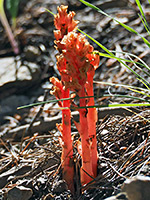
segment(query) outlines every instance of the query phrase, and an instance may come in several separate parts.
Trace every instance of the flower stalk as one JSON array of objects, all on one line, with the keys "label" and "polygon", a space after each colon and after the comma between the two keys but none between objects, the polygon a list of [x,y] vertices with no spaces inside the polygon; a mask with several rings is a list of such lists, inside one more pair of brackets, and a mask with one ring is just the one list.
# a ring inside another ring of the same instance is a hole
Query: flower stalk
[{"label": "flower stalk", "polygon": [[[78,22],[73,19],[73,18],[75,14],[74,12],[69,12],[71,13],[67,14],[67,6],[60,6],[62,7],[58,7],[58,14],[54,16],[54,23],[57,30],[53,31],[56,39],[55,43],[56,45],[56,49],[58,50],[59,54],[56,56],[57,60],[57,67],[60,73],[61,77],[61,82],[60,82],[55,78],[50,79],[53,84],[55,88],[52,93],[55,93],[55,95],[57,99],[68,98],[70,97],[70,90],[71,89],[66,86],[67,75],[66,77],[66,71],[67,61],[64,56],[62,52],[63,46],[61,43],[64,36],[75,29]],[[62,148],[62,153],[61,160],[63,172],[63,177],[66,181],[71,192],[74,193],[74,180],[73,182],[74,175],[73,154],[73,149],[71,133],[71,112],[69,108],[70,108],[70,101],[68,100],[64,100],[63,103],[59,102],[60,107],[64,108],[66,109],[62,109],[62,124],[57,125],[57,127],[62,134],[62,138],[61,142]]]},{"label": "flower stalk", "polygon": [[96,108],[94,108],[95,103],[94,100],[94,95],[93,80],[95,72],[95,71],[98,67],[99,61],[99,56],[98,56],[95,54],[89,54],[88,57],[90,61],[90,67],[87,73],[87,80],[85,88],[86,86],[87,95],[91,97],[88,101],[87,106],[93,106],[93,108],[88,108],[87,121],[88,119],[88,132],[91,144],[91,154],[92,166],[94,177],[98,176],[97,175],[97,163],[98,159],[97,148],[96,129],[97,116],[97,112]]},{"label": "flower stalk", "polygon": [[[73,156],[73,150],[71,134],[71,112],[69,108],[70,106],[70,100],[64,100],[63,102],[59,101],[59,106],[62,107],[62,124],[56,124],[57,127],[60,132],[61,132],[62,136],[60,139],[60,141],[62,148],[61,162],[63,171],[63,176],[64,180],[66,180],[68,186],[72,193],[74,193],[74,180],[73,182],[74,175]],[[58,99],[69,98],[69,89],[65,89],[62,82],[57,79],[58,78],[52,77],[50,80],[54,86],[52,92],[51,90],[51,94],[55,95],[57,100]]]},{"label": "flower stalk", "polygon": [[[91,157],[90,144],[88,132],[88,128],[87,113],[87,109],[83,108],[85,109],[80,109],[79,113],[80,117],[80,129],[79,134],[80,132],[81,141],[82,155],[81,153],[82,161],[82,166],[80,171],[81,175],[81,184],[83,185],[88,183],[93,180],[92,179],[91,177],[94,177],[94,175],[92,167]],[[86,107],[86,100],[87,99],[83,98],[81,99],[80,100],[80,106],[82,107]],[[85,95],[85,88],[83,87],[80,92],[79,95],[80,97],[84,97]]]},{"label": "flower stalk", "polygon": [[[64,100],[63,103],[63,107],[69,109],[63,109],[62,112],[62,137],[63,141],[62,146],[63,147],[62,156],[61,158],[62,162],[63,176],[67,183],[72,193],[74,192],[74,180],[73,182],[74,177],[74,173],[73,156],[73,148],[72,144],[71,129],[71,112],[69,108],[70,106],[70,100]],[[69,98],[69,89],[64,89],[63,92],[63,98]]]}]

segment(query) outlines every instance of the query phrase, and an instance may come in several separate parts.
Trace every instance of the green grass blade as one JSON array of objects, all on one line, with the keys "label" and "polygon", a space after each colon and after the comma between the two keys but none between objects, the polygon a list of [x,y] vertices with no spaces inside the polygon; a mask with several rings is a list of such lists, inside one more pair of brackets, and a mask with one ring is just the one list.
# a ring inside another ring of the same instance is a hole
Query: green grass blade
[{"label": "green grass blade", "polygon": [[149,27],[144,13],[140,2],[139,0],[135,0],[139,9],[141,14],[143,18],[143,19],[140,17],[141,20],[144,25],[145,28],[148,33],[150,34],[149,32],[150,28]]},{"label": "green grass blade", "polygon": [[[94,50],[93,54],[98,54],[103,57],[115,59],[117,60],[118,57],[107,54],[95,51]],[[120,58],[122,61],[131,63],[135,63],[143,66],[142,64],[138,62],[134,62],[134,61],[122,58]]]},{"label": "green grass blade", "polygon": [[121,63],[134,74],[140,79],[144,81],[144,83],[145,81],[148,86],[149,84],[149,82],[144,78],[137,73],[131,68],[122,61],[121,60],[120,58],[116,59]]},{"label": "green grass blade", "polygon": [[21,106],[17,108],[18,110],[21,109],[27,108],[40,105],[48,103],[56,103],[60,101],[66,100],[70,100],[73,98],[67,98],[63,99],[57,100],[58,99],[45,101],[35,103],[22,106]]},{"label": "green grass blade", "polygon": [[146,85],[145,86],[150,92],[150,87],[148,87],[142,80],[138,80],[140,81],[144,84],[142,85]]},{"label": "green grass blade", "polygon": [[[137,65],[138,64],[131,59],[133,58],[129,58],[132,60],[130,61],[133,61],[134,66],[138,69],[144,73],[149,77],[150,77],[150,73],[145,71],[144,69]],[[145,81],[146,81],[146,80],[145,79]]]},{"label": "green grass blade", "polygon": [[121,84],[112,83],[108,82],[98,81],[94,81],[95,84],[107,85],[112,86],[124,87],[124,88],[128,89],[132,88],[136,90],[144,91],[145,93],[148,92],[146,93],[150,92],[148,89],[138,87],[134,86],[132,86]]},{"label": "green grass blade", "polygon": [[[98,108],[109,107],[113,108],[111,107],[142,107],[140,106],[144,107],[147,106],[145,107],[150,106],[150,103],[132,103],[130,104],[115,104],[101,105],[95,105],[94,108]],[[84,106],[86,107],[81,107],[75,108],[77,107],[70,107],[73,109],[77,110],[78,109],[89,108],[93,108],[93,106]]]},{"label": "green grass blade", "polygon": [[134,0],[136,1],[136,5],[137,4],[142,16],[143,16],[144,19],[145,17],[141,4],[139,0]]},{"label": "green grass blade", "polygon": [[57,99],[45,101],[35,103],[27,105],[21,106],[16,109],[20,110],[18,109],[22,109],[26,108],[40,105],[48,103],[56,103],[60,101],[69,100],[74,100],[72,99],[76,100],[84,98],[92,98],[95,96],[89,96],[81,97],[75,96],[74,98],[68,97],[70,98]]},{"label": "green grass blade", "polygon": [[0,0],[0,14],[3,15],[4,11],[4,7],[3,6],[4,0]]},{"label": "green grass blade", "polygon": [[[126,62],[134,64],[137,68],[148,76],[150,77],[150,73],[147,72],[141,68],[136,65],[140,65],[146,67],[144,65],[138,62],[135,62],[135,61],[122,58],[119,58],[120,60]],[[93,54],[97,54],[101,56],[102,57],[110,58],[118,60],[118,57],[103,53],[95,51],[94,50]]]},{"label": "green grass blade", "polygon": [[[78,31],[79,31],[85,35],[100,47],[109,54],[114,57],[115,55],[111,52],[109,50],[96,40],[87,34],[83,31],[82,32],[79,28]],[[131,68],[122,61],[121,60],[120,58],[116,57],[117,60],[127,68],[139,78],[145,82],[146,82],[147,85],[149,85],[149,82],[146,81],[148,80],[146,80],[137,73]]]},{"label": "green grass blade", "polygon": [[100,97],[96,96],[99,98],[104,97],[111,97],[120,98],[120,97],[124,99],[125,98],[132,99],[133,100],[137,100],[150,103],[150,101],[142,98],[132,96],[128,95],[124,95],[114,94],[115,95],[111,94],[105,94],[107,95],[99,96]]},{"label": "green grass blade", "polygon": [[[108,94],[105,94],[107,95],[97,96],[92,96],[78,97],[79,96],[72,98],[67,98],[56,100],[58,99],[52,100],[51,100],[40,102],[35,103],[27,105],[21,106],[17,108],[18,110],[21,109],[27,108],[35,106],[42,105],[48,103],[56,103],[60,101],[69,100],[74,100],[72,99],[77,100],[84,98],[91,98],[96,97],[94,98],[109,97],[113,97],[117,98],[118,97],[122,97],[124,100],[124,98],[128,98],[134,100],[138,100],[146,102],[149,102],[150,104],[150,101],[147,100],[142,98],[132,96],[128,95],[120,95],[114,94],[116,95],[110,94],[112,95]],[[93,107],[95,107],[94,105]]]},{"label": "green grass blade", "polygon": [[130,104],[109,104],[108,107],[139,107],[144,106],[142,107],[149,106],[150,106],[150,103],[132,103]]},{"label": "green grass blade", "polygon": [[150,97],[150,95],[147,94],[138,90],[137,90],[130,88],[131,91],[141,94],[145,96]]},{"label": "green grass blade", "polygon": [[144,19],[143,21],[143,19],[139,14],[139,17],[141,20],[145,28],[149,35],[150,35],[149,28],[148,24],[147,26],[147,21],[146,23]]},{"label": "green grass blade", "polygon": [[12,47],[15,54],[18,54],[19,52],[18,44],[15,39],[13,33],[9,24],[4,10],[4,5],[3,7],[4,0],[0,0],[0,19],[5,29],[7,35]]},{"label": "green grass blade", "polygon": [[77,30],[82,33],[88,37],[90,39],[101,48],[110,55],[114,56],[114,54],[110,52],[107,48],[100,43],[89,35],[87,34],[83,31],[79,29]]},{"label": "green grass blade", "polygon": [[55,14],[46,8],[45,9],[46,11],[50,13],[50,14],[54,16]]},{"label": "green grass blade", "polygon": [[[122,54],[128,55],[136,58],[136,59],[138,59],[141,63],[137,63],[142,66],[144,67],[150,71],[150,67],[139,57],[131,53],[128,52],[118,52],[118,51],[114,51],[113,49],[111,52],[113,52],[113,53],[121,53]],[[147,53],[149,53],[150,52],[150,50],[147,50]],[[141,64],[142,63],[142,64]]]},{"label": "green grass blade", "polygon": [[92,8],[104,15],[110,18],[119,24],[123,27],[130,32],[131,32],[141,37],[146,45],[150,48],[150,42],[140,34],[132,28],[127,25],[122,23],[116,19],[112,17],[97,7],[93,5],[88,2],[87,2],[84,0],[80,0],[83,4],[87,5],[87,6]]}]

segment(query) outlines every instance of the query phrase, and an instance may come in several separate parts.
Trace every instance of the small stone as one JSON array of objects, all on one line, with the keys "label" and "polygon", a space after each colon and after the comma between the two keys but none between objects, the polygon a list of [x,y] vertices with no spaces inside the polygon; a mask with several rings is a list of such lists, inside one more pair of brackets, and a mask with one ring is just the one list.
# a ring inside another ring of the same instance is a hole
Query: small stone
[{"label": "small stone", "polygon": [[26,64],[21,64],[18,66],[13,57],[8,57],[6,58],[1,58],[0,61],[1,70],[0,71],[0,100],[1,100],[13,94],[23,93],[24,91],[28,91],[30,87],[31,88],[36,85],[40,82],[41,72],[39,65],[36,64],[31,62],[26,62]]},{"label": "small stone", "polygon": [[[0,125],[4,120],[4,116],[12,115],[17,113],[20,114],[20,110],[19,113],[16,109],[16,108],[22,105],[29,104],[30,102],[29,98],[23,95],[26,91],[27,93],[32,90],[34,89],[32,88],[37,88],[41,80],[41,71],[39,65],[36,64],[31,62],[27,62],[23,64],[21,64],[19,60],[15,63],[14,57],[8,57],[6,58],[1,58],[0,61]],[[20,63],[18,67],[17,63],[19,63]]]},{"label": "small stone", "polygon": [[105,199],[106,200],[128,200],[127,195],[126,193],[120,193],[115,196],[110,197]]},{"label": "small stone", "polygon": [[8,191],[7,196],[7,200],[26,200],[30,199],[33,193],[32,189],[24,187],[25,186],[17,186],[13,188]]},{"label": "small stone", "polygon": [[142,176],[135,176],[135,177],[128,179],[125,181],[122,187],[122,191],[127,193],[128,197],[129,200],[149,200],[150,198],[150,177]]},{"label": "small stone", "polygon": [[25,56],[26,60],[32,62],[36,60],[38,58],[36,57],[40,55],[40,51],[38,47],[32,46],[31,45],[26,47],[25,46],[24,53],[25,51]]},{"label": "small stone", "polygon": [[54,182],[53,188],[53,192],[57,194],[60,194],[67,190],[68,190],[68,188],[66,182],[63,180],[61,180],[59,181],[55,183]]}]

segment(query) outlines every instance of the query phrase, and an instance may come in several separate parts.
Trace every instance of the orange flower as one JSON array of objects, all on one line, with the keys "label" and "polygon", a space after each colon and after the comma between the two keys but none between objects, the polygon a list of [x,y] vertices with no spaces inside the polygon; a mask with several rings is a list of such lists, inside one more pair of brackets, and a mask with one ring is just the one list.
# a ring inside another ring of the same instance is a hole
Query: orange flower
[{"label": "orange flower", "polygon": [[[88,60],[89,59],[91,66],[92,67],[94,68],[94,72],[99,66],[100,58],[97,51],[95,51],[95,54],[92,53],[87,55]],[[97,52],[97,55],[96,53]]]},{"label": "orange flower", "polygon": [[54,33],[56,40],[61,40],[64,36],[65,35],[74,30],[76,27],[78,23],[78,21],[75,21],[73,18],[75,14],[75,12],[69,12],[69,13],[68,15],[67,10],[68,6],[64,6],[62,5],[56,9],[58,9],[58,13],[59,14],[55,15],[54,24],[57,30],[55,31],[54,32]]},{"label": "orange flower", "polygon": [[[49,79],[51,80],[50,81],[53,85],[53,87],[51,91],[49,92],[57,98],[55,99],[62,99],[62,95],[63,87],[62,82],[57,79],[58,78],[53,77]],[[63,106],[61,101],[58,102],[58,103],[61,108]]]},{"label": "orange flower", "polygon": [[[93,51],[93,48],[89,43],[86,38],[81,34],[73,31],[64,36],[62,40],[58,46],[62,49],[62,53],[64,56],[66,60],[66,72],[70,78],[70,85],[72,85],[72,89],[75,91],[77,91],[86,83],[87,77],[87,72],[90,66],[90,63],[88,59],[87,55]],[[77,86],[73,83],[77,83],[78,82]],[[79,86],[80,84],[80,88]]]}]

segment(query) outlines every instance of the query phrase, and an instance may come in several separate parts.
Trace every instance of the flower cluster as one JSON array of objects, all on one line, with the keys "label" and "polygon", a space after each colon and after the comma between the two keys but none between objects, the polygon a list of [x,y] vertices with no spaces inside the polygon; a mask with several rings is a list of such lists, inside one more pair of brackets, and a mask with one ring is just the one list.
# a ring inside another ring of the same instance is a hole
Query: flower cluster
[{"label": "flower cluster", "polygon": [[54,31],[54,35],[56,39],[56,41],[62,40],[61,39],[65,36],[63,35],[67,35],[67,34],[75,29],[78,23],[78,21],[75,21],[73,18],[75,14],[75,12],[69,12],[69,14],[67,14],[67,8],[69,7],[61,5],[63,6],[58,7],[58,14],[56,15],[55,16],[54,24],[57,30]]}]

